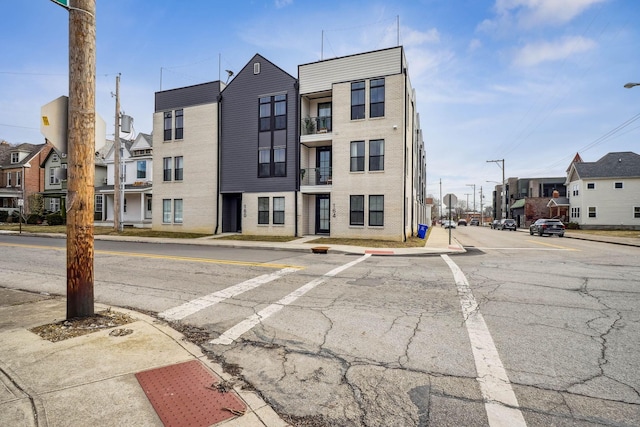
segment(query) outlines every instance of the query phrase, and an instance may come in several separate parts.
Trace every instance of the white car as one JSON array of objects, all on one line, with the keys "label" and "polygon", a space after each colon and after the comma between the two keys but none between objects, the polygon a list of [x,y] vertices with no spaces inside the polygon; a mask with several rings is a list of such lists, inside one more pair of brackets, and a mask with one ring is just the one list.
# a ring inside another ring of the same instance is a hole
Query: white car
[{"label": "white car", "polygon": [[442,225],[445,229],[450,228],[456,228],[456,224],[455,221],[444,220],[442,223]]}]

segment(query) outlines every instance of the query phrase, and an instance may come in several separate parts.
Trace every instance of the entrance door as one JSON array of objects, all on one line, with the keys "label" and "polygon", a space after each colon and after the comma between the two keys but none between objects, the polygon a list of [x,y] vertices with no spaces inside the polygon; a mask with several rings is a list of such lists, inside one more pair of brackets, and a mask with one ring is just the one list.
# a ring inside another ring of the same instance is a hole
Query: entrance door
[{"label": "entrance door", "polygon": [[330,234],[330,198],[328,194],[326,195],[316,195],[316,234]]},{"label": "entrance door", "polygon": [[324,185],[331,184],[331,167],[332,163],[331,156],[331,146],[327,147],[318,147],[316,150],[316,185]]}]

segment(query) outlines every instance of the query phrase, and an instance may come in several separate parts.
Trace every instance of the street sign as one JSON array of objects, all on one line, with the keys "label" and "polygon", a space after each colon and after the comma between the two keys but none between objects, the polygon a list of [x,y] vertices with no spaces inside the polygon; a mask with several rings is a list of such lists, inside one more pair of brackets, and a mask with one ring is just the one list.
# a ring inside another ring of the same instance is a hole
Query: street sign
[{"label": "street sign", "polygon": [[443,201],[443,202],[447,207],[452,208],[456,205],[458,201],[456,196],[454,194],[448,193],[450,194],[445,195]]},{"label": "street sign", "polygon": [[69,0],[50,0],[53,2],[63,7],[68,9],[69,7]]}]

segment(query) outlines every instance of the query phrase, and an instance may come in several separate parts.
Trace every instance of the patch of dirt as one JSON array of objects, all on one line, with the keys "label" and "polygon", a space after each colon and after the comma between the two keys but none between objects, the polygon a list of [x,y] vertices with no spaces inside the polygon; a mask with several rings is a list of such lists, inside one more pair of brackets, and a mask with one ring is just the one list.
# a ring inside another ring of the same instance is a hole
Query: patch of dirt
[{"label": "patch of dirt", "polygon": [[[109,309],[104,311],[96,313],[93,316],[68,319],[54,323],[40,326],[30,329],[31,332],[38,335],[44,339],[55,342],[88,334],[94,332],[128,324],[137,320],[126,314],[116,312]],[[116,336],[122,336],[132,333],[131,329],[117,329],[112,331],[111,335]]]}]

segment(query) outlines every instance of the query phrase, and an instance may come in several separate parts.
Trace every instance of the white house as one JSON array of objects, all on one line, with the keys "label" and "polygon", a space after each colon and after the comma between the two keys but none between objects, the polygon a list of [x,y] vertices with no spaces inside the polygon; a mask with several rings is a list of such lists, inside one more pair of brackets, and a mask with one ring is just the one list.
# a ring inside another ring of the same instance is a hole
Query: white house
[{"label": "white house", "polygon": [[567,192],[570,203],[570,221],[577,223],[584,229],[595,228],[640,229],[640,155],[632,152],[611,152],[595,162],[574,161],[569,168],[566,182]]},{"label": "white house", "polygon": [[[139,228],[151,228],[152,214],[152,199],[153,165],[152,159],[153,145],[151,135],[140,133],[133,142],[120,139],[122,150],[120,158],[123,167],[124,197],[122,206],[121,221],[123,225]],[[106,172],[101,186],[96,189],[96,215],[103,226],[113,225],[114,191],[115,176],[114,171],[114,146],[112,145],[105,156]]]}]

